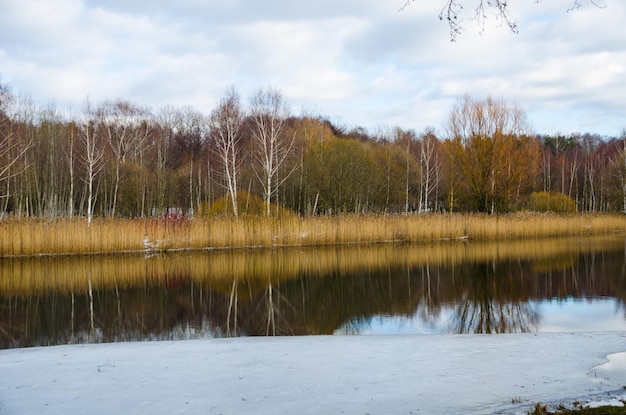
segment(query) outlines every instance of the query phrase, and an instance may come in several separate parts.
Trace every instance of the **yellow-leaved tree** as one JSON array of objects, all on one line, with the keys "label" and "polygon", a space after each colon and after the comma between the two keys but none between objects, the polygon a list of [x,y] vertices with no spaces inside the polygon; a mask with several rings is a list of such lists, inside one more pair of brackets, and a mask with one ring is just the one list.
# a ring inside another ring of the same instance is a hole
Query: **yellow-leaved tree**
[{"label": "yellow-leaved tree", "polygon": [[537,140],[530,136],[530,130],[525,113],[521,108],[490,97],[482,101],[476,100],[467,95],[458,101],[450,113],[447,124],[448,140],[444,143],[450,167],[449,204],[449,208],[494,213],[515,209],[522,198],[526,197],[531,188],[538,169],[540,146]]}]

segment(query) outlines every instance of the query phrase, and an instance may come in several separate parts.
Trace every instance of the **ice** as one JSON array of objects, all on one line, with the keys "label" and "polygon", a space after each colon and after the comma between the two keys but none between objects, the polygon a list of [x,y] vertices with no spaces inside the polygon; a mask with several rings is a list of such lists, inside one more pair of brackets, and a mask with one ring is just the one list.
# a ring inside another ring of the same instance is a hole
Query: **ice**
[{"label": "ice", "polygon": [[572,405],[576,401],[591,404],[618,402],[626,394],[626,333],[617,332],[561,333],[474,335],[305,336],[301,337],[211,339],[202,340],[75,345],[5,350],[0,351],[0,414],[58,414],[62,413],[119,414],[251,414],[461,414],[526,413],[535,403]]}]

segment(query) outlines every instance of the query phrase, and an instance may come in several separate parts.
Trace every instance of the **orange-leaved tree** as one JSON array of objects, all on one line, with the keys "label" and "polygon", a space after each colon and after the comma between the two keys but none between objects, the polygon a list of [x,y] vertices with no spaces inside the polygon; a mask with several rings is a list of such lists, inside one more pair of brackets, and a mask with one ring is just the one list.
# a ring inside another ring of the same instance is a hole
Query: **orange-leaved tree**
[{"label": "orange-leaved tree", "polygon": [[520,199],[526,195],[531,188],[537,172],[540,148],[538,141],[530,135],[530,129],[524,112],[521,108],[490,97],[482,101],[474,100],[467,95],[454,106],[449,116],[447,127],[449,138],[445,143],[450,166],[450,208],[495,213],[515,209]]}]

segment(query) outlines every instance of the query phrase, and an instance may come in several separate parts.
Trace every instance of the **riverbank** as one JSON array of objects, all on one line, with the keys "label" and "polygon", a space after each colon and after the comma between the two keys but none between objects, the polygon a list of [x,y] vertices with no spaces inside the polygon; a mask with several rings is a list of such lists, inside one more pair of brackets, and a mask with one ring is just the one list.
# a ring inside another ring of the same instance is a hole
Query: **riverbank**
[{"label": "riverbank", "polygon": [[402,215],[349,215],[308,217],[286,216],[278,218],[256,217],[171,218],[155,219],[98,219],[89,224],[83,218],[54,220],[34,219],[7,219],[0,221],[0,257],[20,256],[117,253],[122,252],[161,252],[183,250],[291,246],[321,246],[394,242],[428,242],[446,240],[471,240],[482,241],[565,236],[584,236],[626,232],[626,214],[577,214],[565,215],[530,213],[516,213],[504,215],[456,214]]},{"label": "riverbank", "polygon": [[188,341],[98,344],[2,350],[0,356],[0,412],[8,414],[35,413],[40,415],[89,411],[93,414],[173,414],[247,413],[256,414],[366,414],[528,414],[538,401],[552,409],[560,404],[571,406],[577,401],[590,405],[617,403],[626,397],[626,333],[598,333],[414,336],[324,336],[212,339]]}]

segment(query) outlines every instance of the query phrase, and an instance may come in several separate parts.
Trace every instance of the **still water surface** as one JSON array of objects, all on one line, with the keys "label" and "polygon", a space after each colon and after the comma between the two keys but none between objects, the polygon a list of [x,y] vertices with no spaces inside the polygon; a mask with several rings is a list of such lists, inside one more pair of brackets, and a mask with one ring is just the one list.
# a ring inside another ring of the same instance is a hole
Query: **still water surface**
[{"label": "still water surface", "polygon": [[326,248],[292,248],[172,253],[158,256],[124,255],[24,259],[20,258],[0,259],[0,348],[22,347],[87,342],[102,342],[258,335],[506,333],[554,331],[626,331],[626,243],[623,236],[581,239],[563,239],[483,243],[451,241],[433,244],[357,246]]},{"label": "still water surface", "polygon": [[[531,301],[529,305],[529,314],[536,314],[537,322],[527,325],[525,332],[576,332],[599,331],[626,331],[626,310],[622,301],[614,298],[597,298],[579,299],[571,297],[569,298],[538,301]],[[356,330],[349,324],[338,329],[334,334],[442,334],[458,332],[454,324],[456,320],[454,307],[447,307],[441,314],[431,321],[427,321],[417,314],[407,317],[389,316],[385,315],[373,317],[367,321],[362,321]],[[506,332],[516,332],[507,328]]]}]

